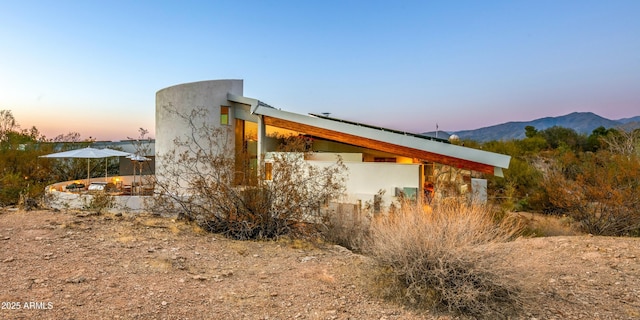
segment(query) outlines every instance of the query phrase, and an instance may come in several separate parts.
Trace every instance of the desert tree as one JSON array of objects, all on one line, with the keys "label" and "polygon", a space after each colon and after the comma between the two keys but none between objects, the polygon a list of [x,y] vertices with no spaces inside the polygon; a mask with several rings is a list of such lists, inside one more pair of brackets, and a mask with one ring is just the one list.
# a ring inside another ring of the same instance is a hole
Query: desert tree
[{"label": "desert tree", "polygon": [[151,153],[151,145],[150,143],[152,139],[149,136],[149,130],[143,128],[139,128],[138,131],[139,134],[137,138],[128,137],[129,140],[131,140],[137,155],[143,156],[147,155]]},{"label": "desert tree", "polygon": [[3,149],[6,148],[9,141],[9,137],[11,133],[15,132],[19,127],[11,111],[12,110],[0,110],[0,145]]},{"label": "desert tree", "polygon": [[[132,144],[134,148],[136,157],[141,157],[145,158],[152,153],[151,147],[152,139],[149,135],[149,130],[143,128],[139,128],[138,131],[139,134],[137,138],[128,137],[128,139]],[[150,159],[146,159],[141,161],[136,160],[132,160],[132,164],[134,172],[138,171],[141,177],[141,182],[146,185],[148,184],[153,185],[154,178],[148,175],[142,175],[142,171],[149,173],[153,172],[152,167],[153,163]]]},{"label": "desert tree", "polygon": [[[51,163],[50,174],[55,181],[66,181],[80,179],[85,179],[87,175],[87,160],[76,158],[67,158],[63,159],[40,159],[44,162]],[[89,139],[83,139],[80,133],[72,131],[65,134],[60,134],[56,136],[47,144],[49,148],[48,152],[66,151],[78,148],[88,147],[93,142]],[[104,165],[100,162],[96,161],[91,161],[90,173],[97,174],[104,169]]]},{"label": "desert tree", "polygon": [[23,203],[26,198],[30,200],[42,194],[45,185],[51,182],[48,163],[37,158],[48,150],[43,143],[44,138],[34,126],[29,129],[21,129],[18,123],[10,110],[0,110],[0,204],[11,205]]},{"label": "desert tree", "polygon": [[640,156],[640,128],[632,131],[616,130],[615,129],[610,131],[601,139],[609,150],[614,153],[623,155],[628,157],[635,156]]},{"label": "desert tree", "polygon": [[327,212],[322,209],[329,201],[343,194],[346,169],[341,160],[328,167],[316,167],[305,161],[305,140],[297,136],[279,137],[284,152],[275,153],[267,160],[259,164],[243,144],[239,148],[230,137],[234,134],[229,127],[215,127],[206,121],[209,111],[203,108],[196,108],[187,114],[181,113],[168,106],[167,110],[179,121],[184,121],[190,130],[173,140],[174,147],[163,154],[155,155],[163,167],[162,172],[156,172],[156,189],[161,207],[178,211],[181,216],[195,221],[205,229],[237,239],[274,238],[285,235],[305,235],[323,222]]},{"label": "desert tree", "polygon": [[562,148],[569,149],[575,151],[583,150],[581,149],[586,145],[587,137],[584,135],[578,134],[574,129],[558,126],[554,126],[541,131],[539,133],[547,142],[549,148],[554,149]]}]

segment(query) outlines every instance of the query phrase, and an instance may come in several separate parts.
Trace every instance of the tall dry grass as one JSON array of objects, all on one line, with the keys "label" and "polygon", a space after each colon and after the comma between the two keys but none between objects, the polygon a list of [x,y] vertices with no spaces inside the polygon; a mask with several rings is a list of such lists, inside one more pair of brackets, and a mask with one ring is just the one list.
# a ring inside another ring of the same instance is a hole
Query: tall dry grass
[{"label": "tall dry grass", "polygon": [[406,205],[394,213],[377,217],[372,223],[366,250],[377,262],[377,275],[374,290],[385,297],[413,306],[426,309],[438,309],[476,317],[497,318],[511,316],[519,310],[518,288],[508,281],[503,273],[491,267],[490,259],[497,258],[486,253],[490,246],[507,241],[517,235],[520,229],[516,222],[504,219],[498,219],[489,206],[481,205],[467,205],[463,202],[441,204],[433,209],[414,205]]}]

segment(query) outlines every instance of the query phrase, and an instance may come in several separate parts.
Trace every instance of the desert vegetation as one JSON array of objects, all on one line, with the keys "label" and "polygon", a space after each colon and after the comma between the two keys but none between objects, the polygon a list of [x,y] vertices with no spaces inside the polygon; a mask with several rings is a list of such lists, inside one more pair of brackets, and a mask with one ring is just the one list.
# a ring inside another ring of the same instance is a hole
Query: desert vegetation
[{"label": "desert vegetation", "polygon": [[[281,142],[280,149],[287,152],[274,153],[267,165],[264,159],[259,163],[252,159],[246,149],[237,150],[229,144],[230,129],[213,127],[198,120],[207,117],[208,110],[199,108],[186,115],[170,110],[179,120],[187,122],[191,131],[174,141],[175,148],[159,156],[166,171],[162,178],[156,181],[159,191],[156,200],[156,206],[178,213],[182,217],[194,221],[207,230],[236,239],[259,239],[276,238],[289,235],[303,237],[318,231],[318,227],[323,225],[327,219],[328,211],[324,210],[329,202],[342,194],[344,188],[345,168],[339,159],[334,165],[324,168],[317,168],[304,161],[306,149],[304,140],[294,136],[274,138]],[[268,167],[270,172],[259,172]]]},{"label": "desert vegetation", "polygon": [[364,251],[376,260],[375,279],[372,286],[380,296],[420,309],[440,310],[484,318],[505,318],[518,313],[520,306],[519,288],[510,281],[507,272],[492,267],[492,261],[501,258],[485,253],[488,247],[511,240],[521,231],[520,224],[514,220],[496,217],[496,211],[484,204],[471,204],[464,201],[451,201],[430,207],[407,204],[395,212],[373,218]]},{"label": "desert vegetation", "polygon": [[[35,126],[24,130],[14,117],[11,110],[0,110],[0,206],[13,206],[17,205],[32,207],[36,204],[41,204],[45,186],[55,182],[82,179],[87,177],[87,159],[47,159],[38,157],[46,154],[89,146],[94,139],[83,139],[79,133],[71,132],[51,138],[42,135]],[[92,161],[91,166],[91,172],[98,174],[103,174],[105,168],[104,161]],[[118,167],[117,159],[109,159],[107,168],[110,174],[117,173]],[[97,168],[101,170],[93,170]]]},{"label": "desert vegetation", "polygon": [[[556,217],[580,231],[595,235],[640,236],[640,131],[627,132],[615,129],[598,128],[589,136],[580,135],[571,129],[555,127],[539,131],[532,127],[526,127],[526,138],[519,140],[486,142],[462,141],[467,146],[512,155],[512,162],[504,178],[488,177],[490,200],[488,204],[470,203],[465,197],[454,195],[426,206],[419,202],[398,202],[379,213],[380,203],[367,203],[359,216],[347,214],[331,204],[342,195],[346,169],[340,160],[330,167],[316,168],[304,161],[308,142],[297,136],[276,136],[271,138],[280,142],[280,151],[259,161],[246,150],[229,144],[226,128],[214,128],[198,120],[206,116],[206,109],[197,109],[189,114],[173,114],[190,125],[191,131],[174,141],[175,148],[167,153],[157,155],[168,174],[154,182],[157,194],[148,205],[153,214],[172,213],[206,231],[241,240],[257,239],[304,238],[326,243],[337,243],[371,259],[368,291],[416,310],[436,310],[479,318],[508,318],[521,314],[523,307],[522,289],[511,277],[512,269],[496,267],[501,257],[494,248],[523,235],[545,235],[544,230],[527,230],[509,213],[520,211],[537,212]],[[89,145],[92,140],[83,140],[74,132],[48,140],[35,129],[21,130],[10,111],[3,110],[0,115],[0,204],[31,206],[41,198],[45,184],[84,177],[87,162],[76,160],[54,161],[37,157],[53,151],[54,146],[69,148]],[[97,196],[85,208],[100,215],[110,204],[109,196]]]},{"label": "desert vegetation", "polygon": [[470,145],[487,150],[508,154],[513,157],[510,168],[506,170],[504,179],[489,177],[489,188],[495,203],[501,204],[506,210],[540,212],[551,215],[567,217],[573,221],[581,231],[596,235],[638,235],[640,212],[638,208],[638,196],[640,189],[637,178],[640,164],[640,130],[628,132],[615,129],[596,128],[589,136],[580,135],[571,129],[555,127],[540,131],[527,126],[525,139],[509,141],[494,141],[479,145],[469,141]]}]

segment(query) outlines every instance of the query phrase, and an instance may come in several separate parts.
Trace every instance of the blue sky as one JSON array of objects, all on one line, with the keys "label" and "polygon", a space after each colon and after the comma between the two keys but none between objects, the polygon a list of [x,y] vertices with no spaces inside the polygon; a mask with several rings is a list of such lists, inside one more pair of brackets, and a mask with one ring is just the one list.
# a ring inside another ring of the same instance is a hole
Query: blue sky
[{"label": "blue sky", "polygon": [[102,140],[115,140],[136,137],[140,127],[154,131],[155,93],[162,88],[186,82],[216,79],[244,79],[244,94],[285,110],[304,114],[330,112],[332,116],[412,132],[432,131],[438,122],[440,130],[451,131],[483,127],[509,121],[522,121],[586,110],[613,119],[640,115],[640,0],[562,1],[231,1],[4,1],[0,5],[0,109],[10,109],[23,128],[35,126],[50,138],[73,131]]}]

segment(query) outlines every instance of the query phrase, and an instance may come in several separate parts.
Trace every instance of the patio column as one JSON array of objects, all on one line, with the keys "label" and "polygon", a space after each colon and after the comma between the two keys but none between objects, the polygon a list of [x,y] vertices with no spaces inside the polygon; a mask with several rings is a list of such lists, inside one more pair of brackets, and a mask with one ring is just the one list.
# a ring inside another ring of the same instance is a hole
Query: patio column
[{"label": "patio column", "polygon": [[262,114],[258,116],[257,129],[257,173],[259,178],[262,179],[263,169],[262,167],[263,163],[263,159],[265,152],[266,128]]}]

